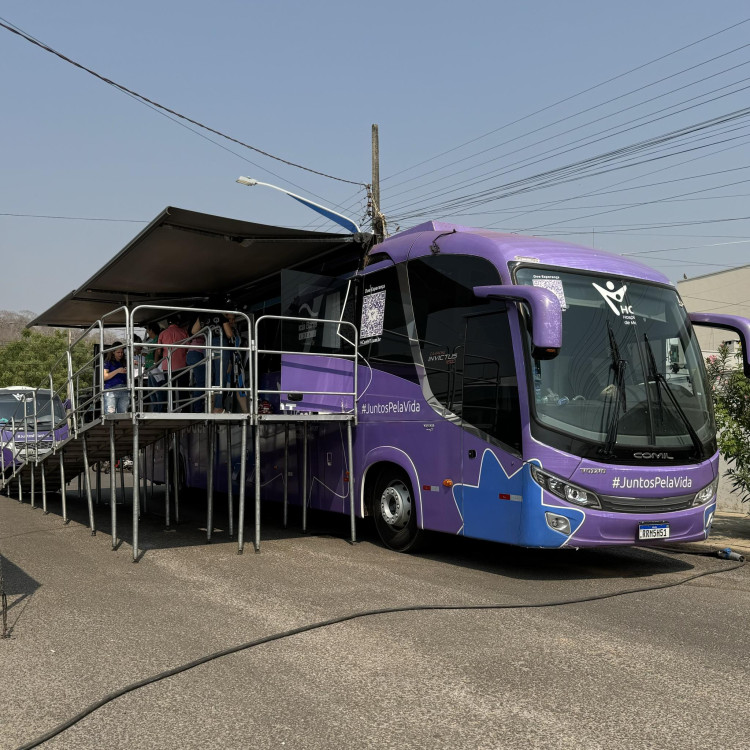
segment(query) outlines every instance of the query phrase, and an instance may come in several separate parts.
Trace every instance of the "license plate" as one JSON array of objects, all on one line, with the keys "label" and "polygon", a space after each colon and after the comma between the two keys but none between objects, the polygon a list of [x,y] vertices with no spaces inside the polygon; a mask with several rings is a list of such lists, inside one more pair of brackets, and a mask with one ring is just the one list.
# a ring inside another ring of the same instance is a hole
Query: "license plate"
[{"label": "license plate", "polygon": [[640,524],[638,528],[638,536],[639,540],[644,540],[666,538],[670,537],[670,529],[668,523],[655,523],[651,524]]}]

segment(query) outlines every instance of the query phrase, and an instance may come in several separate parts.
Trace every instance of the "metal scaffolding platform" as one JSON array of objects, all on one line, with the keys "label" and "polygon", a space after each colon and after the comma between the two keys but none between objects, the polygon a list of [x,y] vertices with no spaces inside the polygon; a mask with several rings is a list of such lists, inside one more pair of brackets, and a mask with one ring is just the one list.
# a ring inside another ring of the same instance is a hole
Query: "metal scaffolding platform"
[{"label": "metal scaffolding platform", "polygon": [[[17,482],[20,499],[24,482],[31,489],[32,505],[36,488],[41,486],[42,506],[47,513],[47,492],[61,492],[63,522],[68,524],[67,485],[75,477],[83,478],[91,533],[96,534],[91,468],[109,462],[112,547],[118,547],[115,466],[119,458],[133,457],[133,493],[132,516],[133,561],[139,561],[139,521],[146,497],[140,483],[146,471],[144,463],[145,448],[164,442],[165,524],[170,527],[170,495],[174,497],[175,520],[179,521],[179,454],[178,441],[180,433],[198,424],[208,427],[206,542],[212,539],[216,430],[221,426],[241,428],[237,537],[238,555],[244,551],[244,534],[248,430],[253,430],[253,445],[255,505],[254,549],[259,552],[261,539],[261,432],[264,425],[283,424],[285,435],[283,485],[284,525],[287,521],[288,493],[289,425],[301,425],[303,473],[302,498],[302,528],[307,529],[308,424],[313,423],[347,423],[347,481],[352,542],[356,540],[352,428],[357,423],[357,329],[351,324],[336,320],[316,319],[315,325],[350,326],[353,343],[351,354],[340,354],[258,349],[258,325],[266,321],[309,322],[306,318],[263,316],[254,323],[246,318],[248,339],[244,347],[210,344],[210,333],[201,330],[206,354],[199,364],[209,376],[202,391],[190,386],[191,400],[184,402],[185,386],[172,377],[171,349],[196,347],[195,334],[183,341],[169,344],[165,382],[157,387],[127,373],[129,401],[137,410],[124,413],[108,413],[105,408],[104,355],[114,347],[104,345],[104,320],[98,321],[70,346],[65,358],[67,378],[58,391],[69,396],[67,412],[45,435],[51,437],[51,449],[39,452],[39,425],[35,421],[32,440],[24,405],[23,435],[16,426],[1,445],[3,459],[0,489]],[[227,350],[253,360],[247,384],[210,384],[211,362]],[[94,360],[86,365],[99,388],[84,390],[79,386],[86,369],[72,370],[72,350],[91,330],[99,334],[100,348]],[[284,389],[261,388],[257,376],[259,354],[278,356],[281,363],[280,382],[284,382],[284,366],[292,372]],[[215,413],[209,410],[214,394],[222,391],[244,396],[247,411]],[[137,311],[121,308],[109,314],[125,317],[127,335],[124,347],[132,363],[135,343],[133,321]],[[231,463],[227,460],[230,539],[234,521]],[[166,411],[146,411],[143,404],[152,404],[155,391],[164,400]],[[282,411],[268,414],[260,405],[268,397],[277,398]],[[203,404],[204,412],[191,412],[196,403]],[[231,450],[231,436],[227,428],[228,454]],[[54,394],[52,373],[49,392]]]}]

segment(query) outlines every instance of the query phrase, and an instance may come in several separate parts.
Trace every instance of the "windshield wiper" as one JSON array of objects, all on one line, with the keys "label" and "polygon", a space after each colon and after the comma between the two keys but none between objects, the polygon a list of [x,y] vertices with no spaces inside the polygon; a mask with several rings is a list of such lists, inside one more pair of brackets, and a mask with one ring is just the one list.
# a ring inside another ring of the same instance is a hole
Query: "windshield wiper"
[{"label": "windshield wiper", "polygon": [[606,443],[599,451],[600,455],[611,456],[617,437],[621,405],[624,414],[627,410],[627,405],[625,389],[625,369],[627,364],[626,360],[622,359],[616,339],[610,323],[607,320],[607,326],[612,364],[612,368],[614,372],[614,383],[615,393],[613,394],[614,410],[608,426]]},{"label": "windshield wiper", "polygon": [[680,405],[671,389],[665,376],[658,370],[653,352],[647,334],[644,332],[644,341],[647,354],[648,368],[649,377],[653,380],[656,385],[657,397],[663,420],[663,406],[661,396],[661,387],[665,391],[686,429],[694,446],[696,453],[692,458],[696,460],[700,460],[703,452],[703,445],[689,419]]}]

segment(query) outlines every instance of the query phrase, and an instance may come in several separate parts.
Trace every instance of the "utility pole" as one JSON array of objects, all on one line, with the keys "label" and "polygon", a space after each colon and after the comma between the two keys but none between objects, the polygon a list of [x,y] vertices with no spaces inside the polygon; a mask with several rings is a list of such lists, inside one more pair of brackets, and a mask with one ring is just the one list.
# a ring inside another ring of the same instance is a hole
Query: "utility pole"
[{"label": "utility pole", "polygon": [[370,200],[371,202],[371,212],[373,232],[376,243],[383,241],[386,235],[386,220],[381,211],[380,196],[379,157],[379,143],[378,124],[372,124],[372,179]]}]

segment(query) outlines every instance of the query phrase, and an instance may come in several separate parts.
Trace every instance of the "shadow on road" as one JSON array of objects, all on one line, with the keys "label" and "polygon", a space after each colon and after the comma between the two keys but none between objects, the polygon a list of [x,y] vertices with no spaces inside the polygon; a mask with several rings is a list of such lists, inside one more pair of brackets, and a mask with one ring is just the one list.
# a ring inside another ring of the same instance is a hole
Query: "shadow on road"
[{"label": "shadow on road", "polygon": [[22,569],[2,554],[0,562],[2,566],[3,587],[7,600],[8,619],[6,636],[10,637],[18,622],[21,618],[32,596],[41,585],[40,583],[30,576]]},{"label": "shadow on road", "polygon": [[[560,550],[530,549],[445,534],[427,534],[423,548],[415,556],[445,564],[523,580],[567,581],[571,580],[634,579],[695,570],[690,562],[663,551],[641,547],[611,547],[596,549],[566,549]],[[165,528],[164,488],[157,486],[147,504],[148,511],[141,514],[139,525],[139,546],[143,555],[152,550],[201,546],[206,544],[206,499],[204,493],[192,492],[180,500],[180,523],[175,525],[173,505],[171,510],[172,522],[169,528]],[[289,507],[288,526],[284,528],[281,503],[267,502],[262,505],[262,543],[305,537],[301,531],[301,508],[293,505]],[[350,535],[349,516],[312,510],[308,514],[308,535],[347,540]],[[217,493],[214,500],[214,517],[213,544],[236,546],[236,528],[231,539],[228,532],[228,510],[226,494]],[[119,544],[132,545],[132,489],[126,486],[124,496],[118,486],[117,524]],[[89,526],[86,494],[69,490],[67,494],[68,517],[72,523]],[[108,487],[102,491],[102,502],[93,504],[97,534],[111,536],[111,518]],[[381,545],[370,519],[357,519],[357,538],[359,542]],[[251,550],[254,533],[254,503],[249,497],[246,503],[245,546]],[[48,499],[48,512],[62,517],[61,495],[50,495]],[[234,514],[236,519],[238,503],[234,496]]]}]

